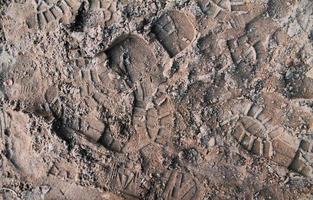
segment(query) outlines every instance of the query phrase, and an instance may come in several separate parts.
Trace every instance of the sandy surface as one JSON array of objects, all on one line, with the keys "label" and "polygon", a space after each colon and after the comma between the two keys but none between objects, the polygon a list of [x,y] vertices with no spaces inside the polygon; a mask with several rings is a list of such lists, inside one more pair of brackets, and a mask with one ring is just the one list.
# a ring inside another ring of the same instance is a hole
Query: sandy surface
[{"label": "sandy surface", "polygon": [[144,199],[185,200],[246,199],[313,200],[313,0],[178,0],[174,1],[154,0],[0,0],[0,194],[0,199],[24,199],[28,200],[53,199],[95,199]]}]

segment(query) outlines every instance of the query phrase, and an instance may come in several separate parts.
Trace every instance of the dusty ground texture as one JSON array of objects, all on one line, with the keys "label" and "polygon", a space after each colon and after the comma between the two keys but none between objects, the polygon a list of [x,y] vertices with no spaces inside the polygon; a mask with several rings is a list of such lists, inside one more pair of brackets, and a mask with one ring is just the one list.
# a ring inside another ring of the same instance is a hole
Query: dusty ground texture
[{"label": "dusty ground texture", "polygon": [[313,4],[312,0],[141,0],[0,0],[1,23],[0,32],[0,199],[24,199],[28,200],[51,199],[164,199],[168,200],[227,199],[275,199],[280,200],[313,199]]}]

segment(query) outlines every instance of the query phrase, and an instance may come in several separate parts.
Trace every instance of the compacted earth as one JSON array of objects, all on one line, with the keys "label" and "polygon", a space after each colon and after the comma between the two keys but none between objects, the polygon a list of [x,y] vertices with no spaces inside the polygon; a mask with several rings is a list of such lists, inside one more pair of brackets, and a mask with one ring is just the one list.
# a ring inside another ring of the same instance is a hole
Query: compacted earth
[{"label": "compacted earth", "polygon": [[36,200],[46,199],[95,200],[147,199],[152,200],[208,200],[241,199],[313,200],[313,0],[0,0],[0,199],[7,200],[15,199]]}]

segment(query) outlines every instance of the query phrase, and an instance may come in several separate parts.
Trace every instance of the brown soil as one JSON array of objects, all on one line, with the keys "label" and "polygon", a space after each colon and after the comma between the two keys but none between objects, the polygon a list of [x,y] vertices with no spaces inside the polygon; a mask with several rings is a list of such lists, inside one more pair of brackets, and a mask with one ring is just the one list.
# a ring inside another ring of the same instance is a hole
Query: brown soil
[{"label": "brown soil", "polygon": [[156,0],[0,0],[0,183],[0,199],[22,199],[31,200],[50,199],[93,200],[130,199],[196,200],[235,199],[276,199],[280,200],[313,199],[313,2],[309,0]]}]

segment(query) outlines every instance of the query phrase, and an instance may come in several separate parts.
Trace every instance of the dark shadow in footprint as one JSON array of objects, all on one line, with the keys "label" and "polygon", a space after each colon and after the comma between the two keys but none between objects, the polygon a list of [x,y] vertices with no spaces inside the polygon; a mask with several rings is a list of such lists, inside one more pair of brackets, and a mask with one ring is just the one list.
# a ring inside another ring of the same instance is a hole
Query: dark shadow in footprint
[{"label": "dark shadow in footprint", "polygon": [[56,121],[55,119],[52,125],[52,129],[57,135],[59,137],[67,143],[69,152],[71,150],[72,150],[76,143],[75,132],[70,128],[65,125],[64,124],[62,119],[57,119]]}]

